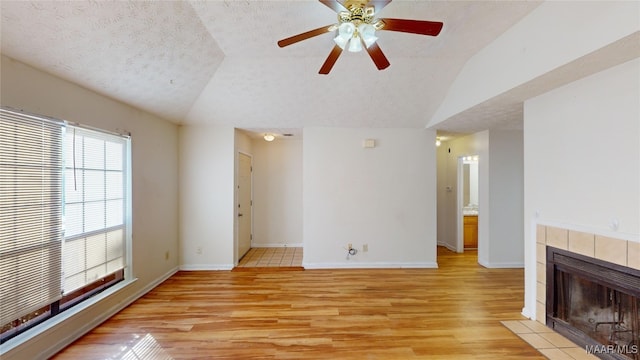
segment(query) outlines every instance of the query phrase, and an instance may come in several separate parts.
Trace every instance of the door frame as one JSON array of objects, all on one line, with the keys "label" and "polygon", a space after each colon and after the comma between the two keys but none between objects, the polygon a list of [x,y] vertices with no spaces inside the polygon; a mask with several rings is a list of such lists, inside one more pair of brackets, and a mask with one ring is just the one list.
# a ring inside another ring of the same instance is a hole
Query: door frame
[{"label": "door frame", "polygon": [[460,253],[464,253],[464,222],[463,211],[464,203],[463,205],[464,191],[464,155],[458,157],[457,162],[457,185],[456,208],[456,252]]},{"label": "door frame", "polygon": [[[464,252],[464,210],[463,212],[464,204],[464,188],[465,184],[464,179],[464,159],[470,156],[477,157],[479,163],[479,155],[475,154],[471,155],[462,155],[458,157],[457,168],[457,177],[456,220],[456,250],[459,254]],[[478,236],[478,249],[480,240]]]},{"label": "door frame", "polygon": [[[249,157],[251,170],[253,166],[253,156],[247,152],[241,151],[237,151],[236,158],[236,178],[234,186],[235,187],[234,192],[235,196],[234,207],[233,212],[234,210],[235,233],[234,240],[234,264],[236,267],[239,263],[239,242],[240,230],[239,232],[240,223],[238,219],[238,210],[237,205],[240,200],[239,191],[240,160],[240,156],[243,155]],[[253,234],[253,186],[253,170],[250,173],[250,199],[251,203],[250,208],[250,233]],[[254,246],[252,237],[250,243],[250,247]]]}]

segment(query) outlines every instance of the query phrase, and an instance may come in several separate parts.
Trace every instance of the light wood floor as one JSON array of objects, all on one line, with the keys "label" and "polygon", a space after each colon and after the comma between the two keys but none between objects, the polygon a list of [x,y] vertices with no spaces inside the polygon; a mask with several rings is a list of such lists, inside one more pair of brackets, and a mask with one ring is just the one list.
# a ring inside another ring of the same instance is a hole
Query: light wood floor
[{"label": "light wood floor", "polygon": [[439,248],[438,269],[370,269],[283,271],[278,268],[236,272],[218,271],[180,272],[61,352],[56,359],[368,359],[545,359],[541,354],[501,324],[501,320],[524,319],[520,314],[523,303],[523,269],[485,269],[478,265],[476,251],[457,254]]}]

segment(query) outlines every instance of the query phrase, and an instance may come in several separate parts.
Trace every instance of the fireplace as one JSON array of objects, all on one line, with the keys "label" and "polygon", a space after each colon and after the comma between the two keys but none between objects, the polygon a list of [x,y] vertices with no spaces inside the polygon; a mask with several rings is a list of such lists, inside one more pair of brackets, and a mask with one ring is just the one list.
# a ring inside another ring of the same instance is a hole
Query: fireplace
[{"label": "fireplace", "polygon": [[546,280],[546,324],[569,339],[584,347],[586,351],[604,359],[640,360],[640,271],[553,247],[547,245]]}]

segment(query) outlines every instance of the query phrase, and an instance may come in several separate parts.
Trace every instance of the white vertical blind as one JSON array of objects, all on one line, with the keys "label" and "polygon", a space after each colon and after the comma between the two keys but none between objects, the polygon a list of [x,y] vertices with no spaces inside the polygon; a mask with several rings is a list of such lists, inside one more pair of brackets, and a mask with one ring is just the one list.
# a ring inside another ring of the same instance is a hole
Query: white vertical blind
[{"label": "white vertical blind", "polygon": [[63,261],[64,265],[64,279],[63,292],[66,294],[125,267],[126,201],[126,170],[127,138],[72,126],[68,126],[66,132],[65,147],[65,236]]},{"label": "white vertical blind", "polygon": [[62,188],[63,174],[62,151],[63,123],[45,120],[0,108],[0,324],[5,324],[24,316],[59,299],[61,295],[61,258],[63,197]]}]

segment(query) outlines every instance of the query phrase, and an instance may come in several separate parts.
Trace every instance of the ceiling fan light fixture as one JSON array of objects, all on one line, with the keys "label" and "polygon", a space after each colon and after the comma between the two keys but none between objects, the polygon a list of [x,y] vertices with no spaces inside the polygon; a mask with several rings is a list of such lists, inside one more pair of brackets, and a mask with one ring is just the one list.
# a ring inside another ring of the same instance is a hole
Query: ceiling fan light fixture
[{"label": "ceiling fan light fixture", "polygon": [[371,46],[378,38],[374,35],[376,30],[374,26],[370,24],[362,23],[364,24],[359,25],[358,27],[358,31],[361,37],[364,41],[367,48]]},{"label": "ceiling fan light fixture", "polygon": [[377,19],[376,21],[372,23],[372,26],[377,30],[381,30],[386,25],[384,21],[381,19]]},{"label": "ceiling fan light fixture", "polygon": [[338,30],[338,36],[343,38],[346,40],[351,39],[355,33],[356,29],[355,25],[353,23],[349,22],[344,22],[339,25]]},{"label": "ceiling fan light fixture", "polygon": [[360,42],[357,35],[352,39],[354,40],[349,43],[348,51],[353,52],[358,52],[362,51],[363,48],[361,40]]},{"label": "ceiling fan light fixture", "polygon": [[336,44],[342,49],[344,50],[345,46],[346,46],[349,39],[345,39],[345,38],[338,35],[333,39]]},{"label": "ceiling fan light fixture", "polygon": [[333,39],[336,44],[319,70],[319,74],[325,75],[329,73],[344,50],[352,52],[361,52],[364,48],[379,71],[389,67],[390,63],[377,43],[376,31],[381,30],[432,36],[438,36],[444,26],[442,22],[434,21],[386,18],[375,18],[376,14],[393,0],[318,0],[337,13],[337,23],[304,32],[281,40],[276,43],[282,48],[326,33],[336,31],[336,35]]},{"label": "ceiling fan light fixture", "polygon": [[366,6],[364,9],[364,13],[365,19],[369,19],[368,20],[372,19],[375,15],[375,7],[373,6]]}]

